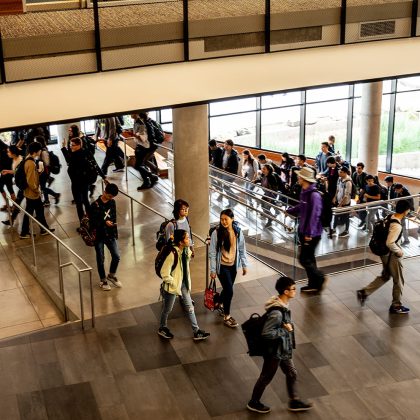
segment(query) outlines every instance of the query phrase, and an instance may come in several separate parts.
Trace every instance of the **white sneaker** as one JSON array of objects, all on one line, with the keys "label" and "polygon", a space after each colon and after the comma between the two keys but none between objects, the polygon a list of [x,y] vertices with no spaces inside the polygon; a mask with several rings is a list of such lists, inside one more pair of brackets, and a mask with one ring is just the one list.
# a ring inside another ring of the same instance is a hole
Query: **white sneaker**
[{"label": "white sneaker", "polygon": [[115,277],[113,277],[109,275],[107,277],[107,281],[109,281],[116,287],[120,288],[122,287],[122,283]]},{"label": "white sneaker", "polygon": [[110,291],[111,289],[110,285],[108,284],[106,280],[101,280],[99,284],[99,286],[102,290],[106,291]]}]

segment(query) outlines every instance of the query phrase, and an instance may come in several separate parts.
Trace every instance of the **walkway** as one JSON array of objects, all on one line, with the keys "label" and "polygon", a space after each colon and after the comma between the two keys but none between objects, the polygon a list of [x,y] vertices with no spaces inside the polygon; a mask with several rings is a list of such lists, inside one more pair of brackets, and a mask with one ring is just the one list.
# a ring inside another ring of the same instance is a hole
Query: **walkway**
[{"label": "walkway", "polygon": [[[0,411],[2,419],[98,420],[137,419],[241,419],[256,418],[244,409],[259,371],[261,360],[247,356],[244,338],[240,329],[232,330],[224,327],[219,316],[203,309],[201,292],[195,296],[199,325],[212,333],[206,342],[192,342],[188,323],[178,304],[168,323],[176,336],[172,341],[163,341],[156,333],[160,304],[156,303],[99,318],[97,328],[83,333],[77,324],[70,324],[0,342],[0,392]],[[328,288],[322,296],[299,296],[290,304],[296,325],[297,345],[295,360],[298,369],[300,394],[315,404],[313,410],[303,415],[306,420],[368,419],[420,419],[420,284],[417,259],[406,260],[406,276],[405,301],[412,311],[408,316],[389,315],[387,311],[391,294],[391,285],[387,285],[369,300],[367,306],[362,309],[357,304],[354,291],[373,277],[378,267],[357,270],[332,277]],[[271,276],[236,285],[232,313],[241,323],[253,312],[261,312],[264,301],[272,294],[275,277]],[[287,412],[284,378],[279,373],[264,395],[264,401],[274,409],[267,418],[297,419],[301,416]]]}]

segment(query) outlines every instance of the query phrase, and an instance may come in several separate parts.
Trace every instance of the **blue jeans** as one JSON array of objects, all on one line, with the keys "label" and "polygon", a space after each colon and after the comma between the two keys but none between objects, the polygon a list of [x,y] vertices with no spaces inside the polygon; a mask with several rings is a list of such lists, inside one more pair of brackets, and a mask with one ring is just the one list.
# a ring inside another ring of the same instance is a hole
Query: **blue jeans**
[{"label": "blue jeans", "polygon": [[[162,305],[162,309],[160,323],[160,328],[167,327],[167,323],[168,317],[172,310],[176,299],[177,295],[170,293],[163,289],[162,298],[163,298]],[[183,302],[184,308],[188,315],[193,331],[196,332],[199,328],[194,310],[194,306],[192,302],[190,293],[184,285],[181,287],[181,291]]]},{"label": "blue jeans", "polygon": [[218,277],[223,289],[220,295],[220,300],[223,304],[224,313],[227,315],[230,315],[230,311],[231,303],[233,296],[233,287],[236,277],[237,272],[236,269],[236,265],[232,266],[220,265],[220,270],[218,274]]},{"label": "blue jeans", "polygon": [[104,265],[105,258],[104,251],[105,244],[110,252],[111,256],[111,261],[110,266],[109,273],[115,274],[117,270],[120,259],[120,255],[119,253],[117,240],[114,238],[112,239],[108,239],[98,240],[95,244],[96,257],[98,273],[101,280],[106,278],[105,270]]}]

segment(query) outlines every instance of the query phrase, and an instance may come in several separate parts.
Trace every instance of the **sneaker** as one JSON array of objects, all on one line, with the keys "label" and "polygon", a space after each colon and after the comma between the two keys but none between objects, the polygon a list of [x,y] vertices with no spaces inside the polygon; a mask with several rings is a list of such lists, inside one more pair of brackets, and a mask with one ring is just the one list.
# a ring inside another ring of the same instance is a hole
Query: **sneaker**
[{"label": "sneaker", "polygon": [[61,193],[57,193],[55,196],[55,204],[59,204],[61,195]]},{"label": "sneaker", "polygon": [[157,334],[166,339],[173,339],[174,337],[174,336],[167,327],[161,327],[163,328],[159,328],[158,332],[159,333]]},{"label": "sneaker", "polygon": [[341,238],[348,237],[349,237],[349,232],[346,230],[344,231],[337,236]]},{"label": "sneaker", "polygon": [[141,186],[137,187],[137,191],[140,191],[151,188],[152,187],[152,183],[150,181],[148,182],[144,182]]},{"label": "sneaker", "polygon": [[312,404],[303,402],[304,401],[298,400],[290,400],[288,406],[288,410],[291,411],[306,411],[311,409],[312,408]]},{"label": "sneaker", "polygon": [[99,286],[102,290],[106,291],[110,291],[111,289],[110,285],[108,284],[106,280],[101,280],[99,284]]},{"label": "sneaker", "polygon": [[159,177],[157,175],[153,174],[151,174],[150,177],[151,184],[153,185],[159,181]]},{"label": "sneaker", "polygon": [[309,286],[304,286],[299,290],[304,293],[316,292],[319,290],[315,287],[311,286],[307,285]]},{"label": "sneaker", "polygon": [[[49,235],[49,232],[45,230],[41,230],[40,233],[41,236],[45,236]],[[55,228],[49,228],[49,230],[51,233],[55,231]]]},{"label": "sneaker", "polygon": [[360,289],[362,290],[357,290],[357,298],[359,302],[362,307],[364,306],[367,299],[367,297],[366,293],[364,289]]},{"label": "sneaker", "polygon": [[92,198],[94,194],[96,187],[96,186],[97,185],[94,184],[90,185],[88,189],[89,189],[89,198]]},{"label": "sneaker", "polygon": [[358,228],[362,228],[362,227],[365,223],[362,221],[360,221],[358,225]]},{"label": "sneaker", "polygon": [[44,201],[43,206],[45,207],[49,207],[50,205],[50,201]]},{"label": "sneaker", "polygon": [[199,329],[194,333],[193,340],[196,341],[203,340],[207,339],[210,335],[210,333],[204,331]]},{"label": "sneaker", "polygon": [[235,328],[239,326],[239,325],[236,320],[232,317],[228,317],[230,318],[225,319],[227,318],[224,319],[224,324],[229,327],[231,328]]},{"label": "sneaker", "polygon": [[122,283],[114,276],[111,276],[110,273],[107,277],[107,281],[109,281],[116,287],[120,288],[122,287]]},{"label": "sneaker", "polygon": [[113,173],[122,172],[124,171],[124,168],[119,168],[117,169],[118,168],[112,170]]},{"label": "sneaker", "polygon": [[10,226],[11,225],[10,220],[6,220],[1,222],[3,223],[3,224],[7,226]]},{"label": "sneaker", "polygon": [[405,314],[409,313],[410,309],[401,305],[399,306],[393,306],[391,305],[389,309],[389,313],[394,314]]},{"label": "sneaker", "polygon": [[[18,237],[21,239],[29,239],[31,238],[31,234],[27,233],[29,234],[22,234]],[[36,235],[34,234],[33,236],[35,237]]]},{"label": "sneaker", "polygon": [[401,246],[405,246],[409,244],[410,244],[410,240],[408,239],[404,240],[401,244]]},{"label": "sneaker", "polygon": [[271,410],[271,408],[267,406],[266,406],[260,402],[255,402],[251,400],[250,400],[247,405],[247,409],[251,411],[263,414],[269,413]]}]

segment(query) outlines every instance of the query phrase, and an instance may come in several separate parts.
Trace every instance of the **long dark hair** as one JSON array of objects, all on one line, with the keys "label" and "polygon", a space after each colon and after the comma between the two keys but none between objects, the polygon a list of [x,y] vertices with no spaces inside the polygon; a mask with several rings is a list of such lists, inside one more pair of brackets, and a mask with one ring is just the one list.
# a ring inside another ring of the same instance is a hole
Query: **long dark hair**
[{"label": "long dark hair", "polygon": [[174,229],[174,237],[173,241],[174,245],[178,246],[185,238],[185,237],[188,232],[184,230],[180,229],[176,229],[175,231]]},{"label": "long dark hair", "polygon": [[243,151],[243,154],[247,156],[248,157],[244,158],[244,165],[247,162],[252,165],[254,160],[254,157],[251,152],[247,149]]},{"label": "long dark hair", "polygon": [[[217,245],[216,247],[218,251],[220,251],[222,247],[228,252],[229,252],[231,245],[230,240],[230,236],[227,228],[223,227],[220,223],[217,230]],[[220,214],[220,218],[222,215],[225,215],[232,219],[234,219],[234,214],[232,210],[228,208],[228,209],[223,210]],[[237,222],[233,222],[233,227],[236,235],[238,229],[236,223]]]}]

